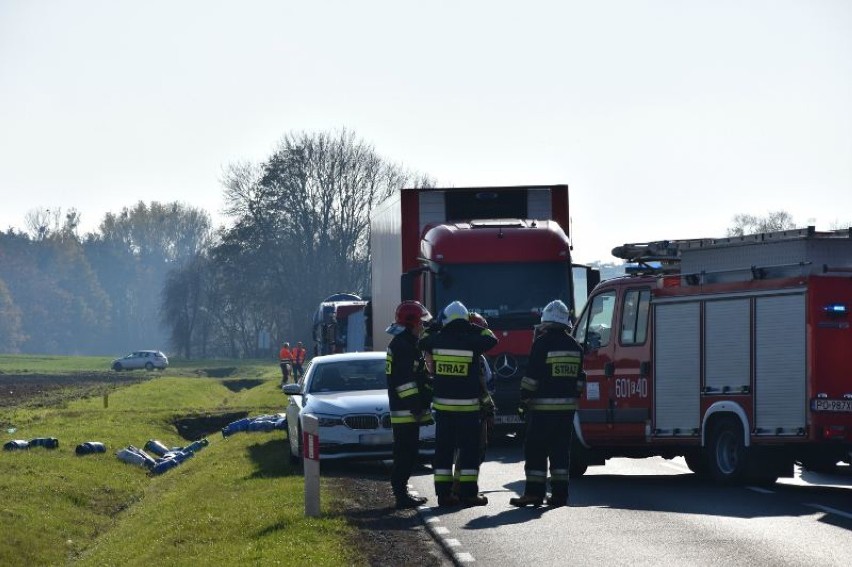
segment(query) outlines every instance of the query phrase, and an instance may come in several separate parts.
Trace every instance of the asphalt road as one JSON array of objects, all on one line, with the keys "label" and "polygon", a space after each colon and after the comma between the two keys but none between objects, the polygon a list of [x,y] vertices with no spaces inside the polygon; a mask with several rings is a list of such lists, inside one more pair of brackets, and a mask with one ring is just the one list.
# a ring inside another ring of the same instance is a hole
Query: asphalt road
[{"label": "asphalt road", "polygon": [[605,466],[590,467],[585,476],[571,481],[569,508],[516,509],[508,504],[509,498],[523,492],[523,461],[520,443],[492,448],[480,474],[480,490],[490,498],[488,506],[447,511],[437,508],[430,471],[422,469],[410,480],[415,490],[429,498],[429,504],[419,510],[430,531],[452,553],[457,563],[501,566],[558,565],[674,565],[845,566],[852,565],[852,469],[842,466],[837,474],[825,475],[796,471],[796,478],[782,479],[770,488],[754,486],[722,487],[697,480],[681,459],[610,459]]}]

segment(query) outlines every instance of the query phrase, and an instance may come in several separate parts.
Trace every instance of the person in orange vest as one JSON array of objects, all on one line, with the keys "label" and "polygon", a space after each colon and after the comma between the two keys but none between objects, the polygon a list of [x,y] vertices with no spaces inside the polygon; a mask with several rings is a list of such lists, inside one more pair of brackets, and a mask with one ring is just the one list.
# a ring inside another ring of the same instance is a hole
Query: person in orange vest
[{"label": "person in orange vest", "polygon": [[303,374],[303,365],[306,354],[306,350],[303,346],[303,344],[300,340],[292,351],[293,363],[293,372],[294,382],[298,380]]},{"label": "person in orange vest", "polygon": [[280,367],[282,372],[282,384],[286,384],[289,379],[290,369],[292,368],[293,360],[293,355],[290,349],[289,342],[284,342],[282,347],[279,352]]}]

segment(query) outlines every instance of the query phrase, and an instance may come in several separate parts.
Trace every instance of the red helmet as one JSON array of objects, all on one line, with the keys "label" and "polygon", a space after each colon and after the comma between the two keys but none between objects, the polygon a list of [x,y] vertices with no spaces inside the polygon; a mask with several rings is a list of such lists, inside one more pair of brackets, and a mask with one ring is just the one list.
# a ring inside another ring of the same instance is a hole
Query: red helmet
[{"label": "red helmet", "polygon": [[469,322],[472,324],[486,329],[489,328],[487,321],[484,316],[478,313],[474,312],[470,312],[469,317]]},{"label": "red helmet", "polygon": [[412,300],[406,300],[399,304],[396,309],[395,318],[395,322],[400,325],[410,328],[415,327],[421,321],[427,321],[431,319],[431,314],[420,302]]}]

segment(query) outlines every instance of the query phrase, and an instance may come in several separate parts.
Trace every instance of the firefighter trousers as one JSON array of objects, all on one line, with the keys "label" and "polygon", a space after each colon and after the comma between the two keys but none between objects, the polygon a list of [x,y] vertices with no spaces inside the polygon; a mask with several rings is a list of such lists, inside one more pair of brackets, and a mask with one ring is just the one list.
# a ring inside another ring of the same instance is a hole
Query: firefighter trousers
[{"label": "firefighter trousers", "polygon": [[458,449],[457,465],[459,469],[459,495],[462,499],[474,497],[478,494],[478,476],[480,461],[480,416],[478,411],[468,412],[435,411],[436,443],[433,465],[435,490],[437,497],[448,497],[452,492],[454,456]]},{"label": "firefighter trousers", "polygon": [[527,420],[524,448],[526,484],[524,494],[543,498],[546,494],[547,472],[548,460],[550,464],[550,479],[553,498],[567,497],[568,491],[570,448],[573,435],[573,424],[574,412],[530,411]]},{"label": "firefighter trousers", "polygon": [[393,437],[393,462],[391,472],[391,486],[395,497],[401,497],[408,493],[408,482],[419,457],[419,424],[415,423],[405,423],[392,425]]}]

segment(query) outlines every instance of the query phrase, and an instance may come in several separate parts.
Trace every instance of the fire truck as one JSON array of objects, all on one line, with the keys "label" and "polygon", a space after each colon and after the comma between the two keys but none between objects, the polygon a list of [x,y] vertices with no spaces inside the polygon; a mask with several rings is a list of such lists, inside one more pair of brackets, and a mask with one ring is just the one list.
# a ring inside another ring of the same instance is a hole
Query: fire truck
[{"label": "fire truck", "polygon": [[691,471],[721,483],[774,482],[779,476],[792,476],[794,462],[814,470],[826,470],[851,457],[852,443],[852,230],[821,232],[812,228],[728,238],[627,244],[613,250],[614,255],[629,261],[630,274],[600,283],[592,293],[574,329],[574,337],[585,347],[584,366],[587,382],[575,418],[576,441],[572,450],[572,475],[581,475],[589,465],[601,465],[609,457],[683,456]]},{"label": "fire truck", "polygon": [[355,294],[349,293],[338,293],[325,298],[319,305],[314,315],[313,322],[314,356],[345,352],[362,352],[367,350],[368,340],[366,319],[368,315],[367,311],[368,301]]},{"label": "fire truck", "polygon": [[[516,187],[433,188],[403,189],[374,211],[371,224],[373,349],[384,350],[391,339],[384,330],[393,319],[396,306],[403,299],[417,299],[435,315],[449,303],[458,299],[470,310],[482,314],[499,340],[498,345],[487,354],[495,377],[497,415],[494,420],[499,432],[509,432],[521,428],[517,412],[521,379],[525,370],[535,324],[539,323],[541,310],[551,300],[560,299],[573,309],[576,296],[583,301],[599,278],[599,273],[585,266],[572,266],[569,235],[568,185],[547,185]],[[574,284],[574,272],[587,283],[578,290]]]}]

